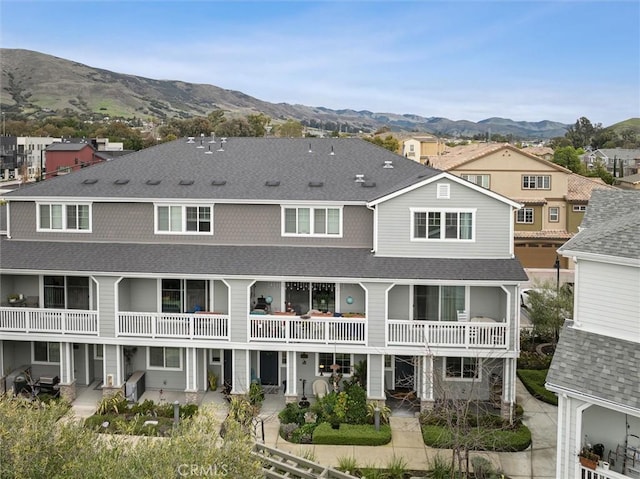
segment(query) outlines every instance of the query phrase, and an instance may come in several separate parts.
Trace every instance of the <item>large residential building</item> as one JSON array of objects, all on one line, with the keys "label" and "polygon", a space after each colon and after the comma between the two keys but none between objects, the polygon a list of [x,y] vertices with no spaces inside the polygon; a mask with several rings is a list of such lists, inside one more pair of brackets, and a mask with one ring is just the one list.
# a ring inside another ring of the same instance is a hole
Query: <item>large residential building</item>
[{"label": "large residential building", "polygon": [[[546,269],[553,268],[556,260],[556,250],[576,232],[586,210],[591,192],[598,189],[614,189],[598,179],[587,178],[573,173],[568,169],[507,144],[491,143],[476,143],[452,148],[441,155],[430,160],[430,165],[489,189],[523,204],[522,208],[514,213],[515,221],[514,241],[516,254],[524,267]],[[560,262],[563,269],[569,267],[569,262],[563,257]]]},{"label": "large residential building", "polygon": [[145,374],[146,388],[184,391],[190,401],[206,390],[208,371],[213,371],[237,394],[245,392],[252,381],[283,390],[288,401],[298,400],[303,382],[327,379],[333,368],[348,377],[362,360],[367,364],[367,398],[384,401],[388,391],[400,387],[412,389],[426,409],[440,397],[439,383],[480,400],[493,400],[506,416],[512,412],[515,399],[515,372],[519,346],[519,285],[528,279],[513,251],[514,212],[521,204],[453,175],[432,169],[359,139],[200,139],[176,140],[7,193],[7,234],[0,242],[0,370],[9,376],[30,367],[33,377],[59,375],[63,393],[73,398],[77,388],[101,382],[105,394],[121,389],[129,376]]},{"label": "large residential building", "polygon": [[[625,477],[640,478],[640,191],[594,191],[579,233],[559,249],[559,253],[575,262],[574,316],[564,327],[547,377],[547,388],[558,395],[558,445],[556,478],[615,479]],[[584,448],[589,448],[601,457],[596,471],[579,464],[578,453]]]}]

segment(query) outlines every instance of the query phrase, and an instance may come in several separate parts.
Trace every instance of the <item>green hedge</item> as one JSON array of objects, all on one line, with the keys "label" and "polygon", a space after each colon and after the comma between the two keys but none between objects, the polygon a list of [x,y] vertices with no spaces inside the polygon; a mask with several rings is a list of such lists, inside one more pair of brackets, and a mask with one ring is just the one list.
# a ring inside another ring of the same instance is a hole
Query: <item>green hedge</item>
[{"label": "green hedge", "polygon": [[542,370],[538,370],[518,369],[517,374],[525,387],[529,392],[532,395],[536,398],[544,402],[557,406],[558,402],[557,396],[552,392],[547,390],[544,385],[546,380],[548,369]]},{"label": "green hedge", "polygon": [[313,444],[348,445],[361,445],[374,446],[388,444],[391,440],[391,430],[389,425],[381,425],[379,431],[375,431],[375,426],[371,425],[364,425],[340,424],[340,429],[333,429],[329,423],[323,422],[314,429],[313,436]]},{"label": "green hedge", "polygon": [[[465,436],[472,450],[503,452],[512,452],[525,450],[531,444],[531,434],[529,429],[525,426],[521,424],[513,429],[498,429],[494,430],[483,428],[474,428],[469,434]],[[423,425],[422,428],[423,439],[426,445],[432,447],[446,449],[453,447],[453,436],[450,430],[444,426],[432,425]]]}]

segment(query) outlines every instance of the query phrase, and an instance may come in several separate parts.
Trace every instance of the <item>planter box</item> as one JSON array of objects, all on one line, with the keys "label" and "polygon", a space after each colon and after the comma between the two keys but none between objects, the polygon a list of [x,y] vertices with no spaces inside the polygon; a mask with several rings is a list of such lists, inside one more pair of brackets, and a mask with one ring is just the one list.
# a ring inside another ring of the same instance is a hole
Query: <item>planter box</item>
[{"label": "planter box", "polygon": [[579,459],[582,466],[590,469],[595,470],[597,466],[598,462],[597,460],[589,459],[585,457],[579,456]]}]

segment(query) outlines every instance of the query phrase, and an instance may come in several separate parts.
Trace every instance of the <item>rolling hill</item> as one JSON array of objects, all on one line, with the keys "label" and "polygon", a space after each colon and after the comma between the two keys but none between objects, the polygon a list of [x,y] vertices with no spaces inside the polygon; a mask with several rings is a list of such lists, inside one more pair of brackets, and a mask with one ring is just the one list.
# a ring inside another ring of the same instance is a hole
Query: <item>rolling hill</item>
[{"label": "rolling hill", "polygon": [[95,68],[72,61],[32,51],[19,49],[0,49],[0,61],[2,69],[2,88],[0,92],[0,102],[3,111],[37,116],[66,111],[115,117],[142,118],[151,116],[159,118],[203,116],[215,109],[242,115],[261,112],[275,119],[295,119],[313,127],[321,122],[331,130],[331,125],[347,125],[350,130],[374,131],[384,126],[396,131],[428,132],[448,136],[470,136],[489,133],[493,134],[512,135],[517,138],[550,138],[564,135],[568,125],[552,121],[530,122],[518,122],[501,118],[491,118],[476,122],[463,120],[455,121],[438,117],[425,117],[409,114],[377,113],[371,111],[333,110],[329,108],[266,102],[240,92],[206,84],[197,84],[171,80],[157,80]]}]

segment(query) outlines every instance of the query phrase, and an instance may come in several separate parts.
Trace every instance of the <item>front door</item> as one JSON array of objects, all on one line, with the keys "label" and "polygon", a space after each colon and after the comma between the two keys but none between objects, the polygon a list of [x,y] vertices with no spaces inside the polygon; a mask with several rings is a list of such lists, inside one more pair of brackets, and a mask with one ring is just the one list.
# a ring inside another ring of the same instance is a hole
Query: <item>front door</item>
[{"label": "front door", "polygon": [[278,385],[278,352],[274,351],[260,351],[260,374],[259,376],[263,385]]},{"label": "front door", "polygon": [[396,390],[409,391],[415,390],[414,381],[415,374],[414,369],[414,356],[395,356],[395,383],[394,385]]},{"label": "front door", "polygon": [[232,350],[226,349],[224,352],[223,369],[224,367],[224,385],[228,385],[230,389],[232,385],[233,371],[233,359]]}]

